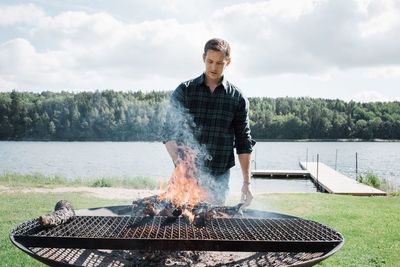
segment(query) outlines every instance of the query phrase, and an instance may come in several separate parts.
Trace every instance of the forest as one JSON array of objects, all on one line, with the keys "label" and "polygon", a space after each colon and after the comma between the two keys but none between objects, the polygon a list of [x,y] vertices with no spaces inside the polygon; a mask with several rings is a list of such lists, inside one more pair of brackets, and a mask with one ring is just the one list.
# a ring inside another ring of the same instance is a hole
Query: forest
[{"label": "forest", "polygon": [[[69,92],[51,92],[45,91],[40,93],[26,92],[0,92],[0,140],[66,141],[160,141],[169,98],[171,92],[122,92],[110,90],[102,91],[73,93]],[[363,103],[351,101],[302,97],[262,98],[254,97],[249,99],[250,107],[250,123],[253,138],[257,140],[297,140],[301,139],[322,140],[352,139],[369,140],[383,139],[388,140],[400,140],[400,102],[375,102]]]}]

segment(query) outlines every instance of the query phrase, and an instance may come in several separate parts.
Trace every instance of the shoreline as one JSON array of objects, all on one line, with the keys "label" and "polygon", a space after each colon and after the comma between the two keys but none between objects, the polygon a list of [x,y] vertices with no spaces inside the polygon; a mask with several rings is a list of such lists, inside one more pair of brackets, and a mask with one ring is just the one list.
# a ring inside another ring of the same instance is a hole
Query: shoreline
[{"label": "shoreline", "polygon": [[[68,187],[63,186],[57,187],[47,188],[39,186],[15,187],[10,186],[0,185],[0,194],[28,194],[32,193],[45,194],[52,193],[56,194],[69,193],[81,193],[88,197],[94,197],[99,199],[116,200],[133,200],[152,196],[161,194],[161,190],[142,189],[133,189],[118,187],[84,187],[86,186]],[[241,192],[230,192],[227,200],[231,199],[238,200],[241,196]],[[254,196],[258,195],[273,194],[281,195],[282,194],[292,194],[291,192],[275,192],[271,193],[265,192],[267,193],[253,193]],[[307,192],[297,192],[293,194],[308,194]]]},{"label": "shoreline", "polygon": [[0,194],[9,193],[13,194],[20,193],[26,194],[31,193],[41,193],[45,194],[48,193],[82,193],[93,197],[105,199],[124,200],[131,200],[150,196],[155,195],[160,193],[160,190],[140,189],[132,189],[113,187],[86,187],[82,186],[76,187],[56,187],[52,188],[34,187],[31,186],[27,187],[12,187],[8,186],[0,185]]}]

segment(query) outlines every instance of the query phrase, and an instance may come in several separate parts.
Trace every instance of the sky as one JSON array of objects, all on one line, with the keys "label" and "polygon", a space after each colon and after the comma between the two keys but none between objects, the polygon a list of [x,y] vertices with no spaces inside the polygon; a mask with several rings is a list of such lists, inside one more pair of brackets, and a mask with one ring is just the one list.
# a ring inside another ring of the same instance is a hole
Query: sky
[{"label": "sky", "polygon": [[350,100],[365,102],[376,101],[400,101],[400,0],[271,0],[267,1],[211,0],[149,0],[145,1],[125,0],[40,0],[36,1],[0,0],[0,91],[67,91],[74,92],[112,89],[118,91],[172,91],[182,82],[199,76],[204,70],[202,55],[205,42],[214,37],[226,39],[230,43],[232,51],[232,61],[225,71],[226,78],[241,89],[247,97],[305,97]]}]

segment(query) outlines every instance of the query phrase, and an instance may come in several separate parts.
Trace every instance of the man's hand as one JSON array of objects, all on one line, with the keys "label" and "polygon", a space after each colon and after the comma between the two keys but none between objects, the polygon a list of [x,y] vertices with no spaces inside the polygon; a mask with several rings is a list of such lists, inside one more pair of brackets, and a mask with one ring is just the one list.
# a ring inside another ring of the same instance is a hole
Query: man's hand
[{"label": "man's hand", "polygon": [[241,202],[244,203],[242,207],[246,207],[250,205],[253,198],[253,195],[250,188],[250,184],[248,183],[244,183],[242,187],[242,191]]},{"label": "man's hand", "polygon": [[241,201],[243,204],[244,202],[243,207],[249,206],[253,198],[253,195],[250,188],[251,174],[250,170],[250,166],[251,154],[249,153],[244,153],[238,155],[239,160],[243,176],[243,180],[242,193]]}]

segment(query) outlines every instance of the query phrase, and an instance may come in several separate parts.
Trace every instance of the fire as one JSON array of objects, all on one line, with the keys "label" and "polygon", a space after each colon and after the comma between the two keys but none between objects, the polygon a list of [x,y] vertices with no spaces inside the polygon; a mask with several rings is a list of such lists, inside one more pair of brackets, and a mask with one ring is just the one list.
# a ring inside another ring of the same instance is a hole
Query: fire
[{"label": "fire", "polygon": [[159,195],[159,200],[167,200],[171,202],[175,207],[179,207],[184,208],[184,207],[191,208],[195,207],[198,203],[207,199],[207,192],[199,184],[196,178],[191,176],[190,168],[188,168],[188,165],[184,163],[177,165],[167,186],[165,192]]},{"label": "fire", "polygon": [[195,215],[193,213],[186,209],[184,209],[183,211],[182,209],[182,214],[188,219],[190,223],[193,223],[195,218]]},{"label": "fire", "polygon": [[193,150],[187,147],[180,147],[179,162],[175,168],[166,188],[164,192],[158,196],[159,200],[164,201],[170,201],[173,206],[182,210],[182,215],[188,219],[190,223],[193,223],[195,217],[191,210],[193,208],[199,203],[207,200],[208,196],[207,191],[200,186],[198,181],[196,178],[198,172],[195,164],[196,154]]}]

